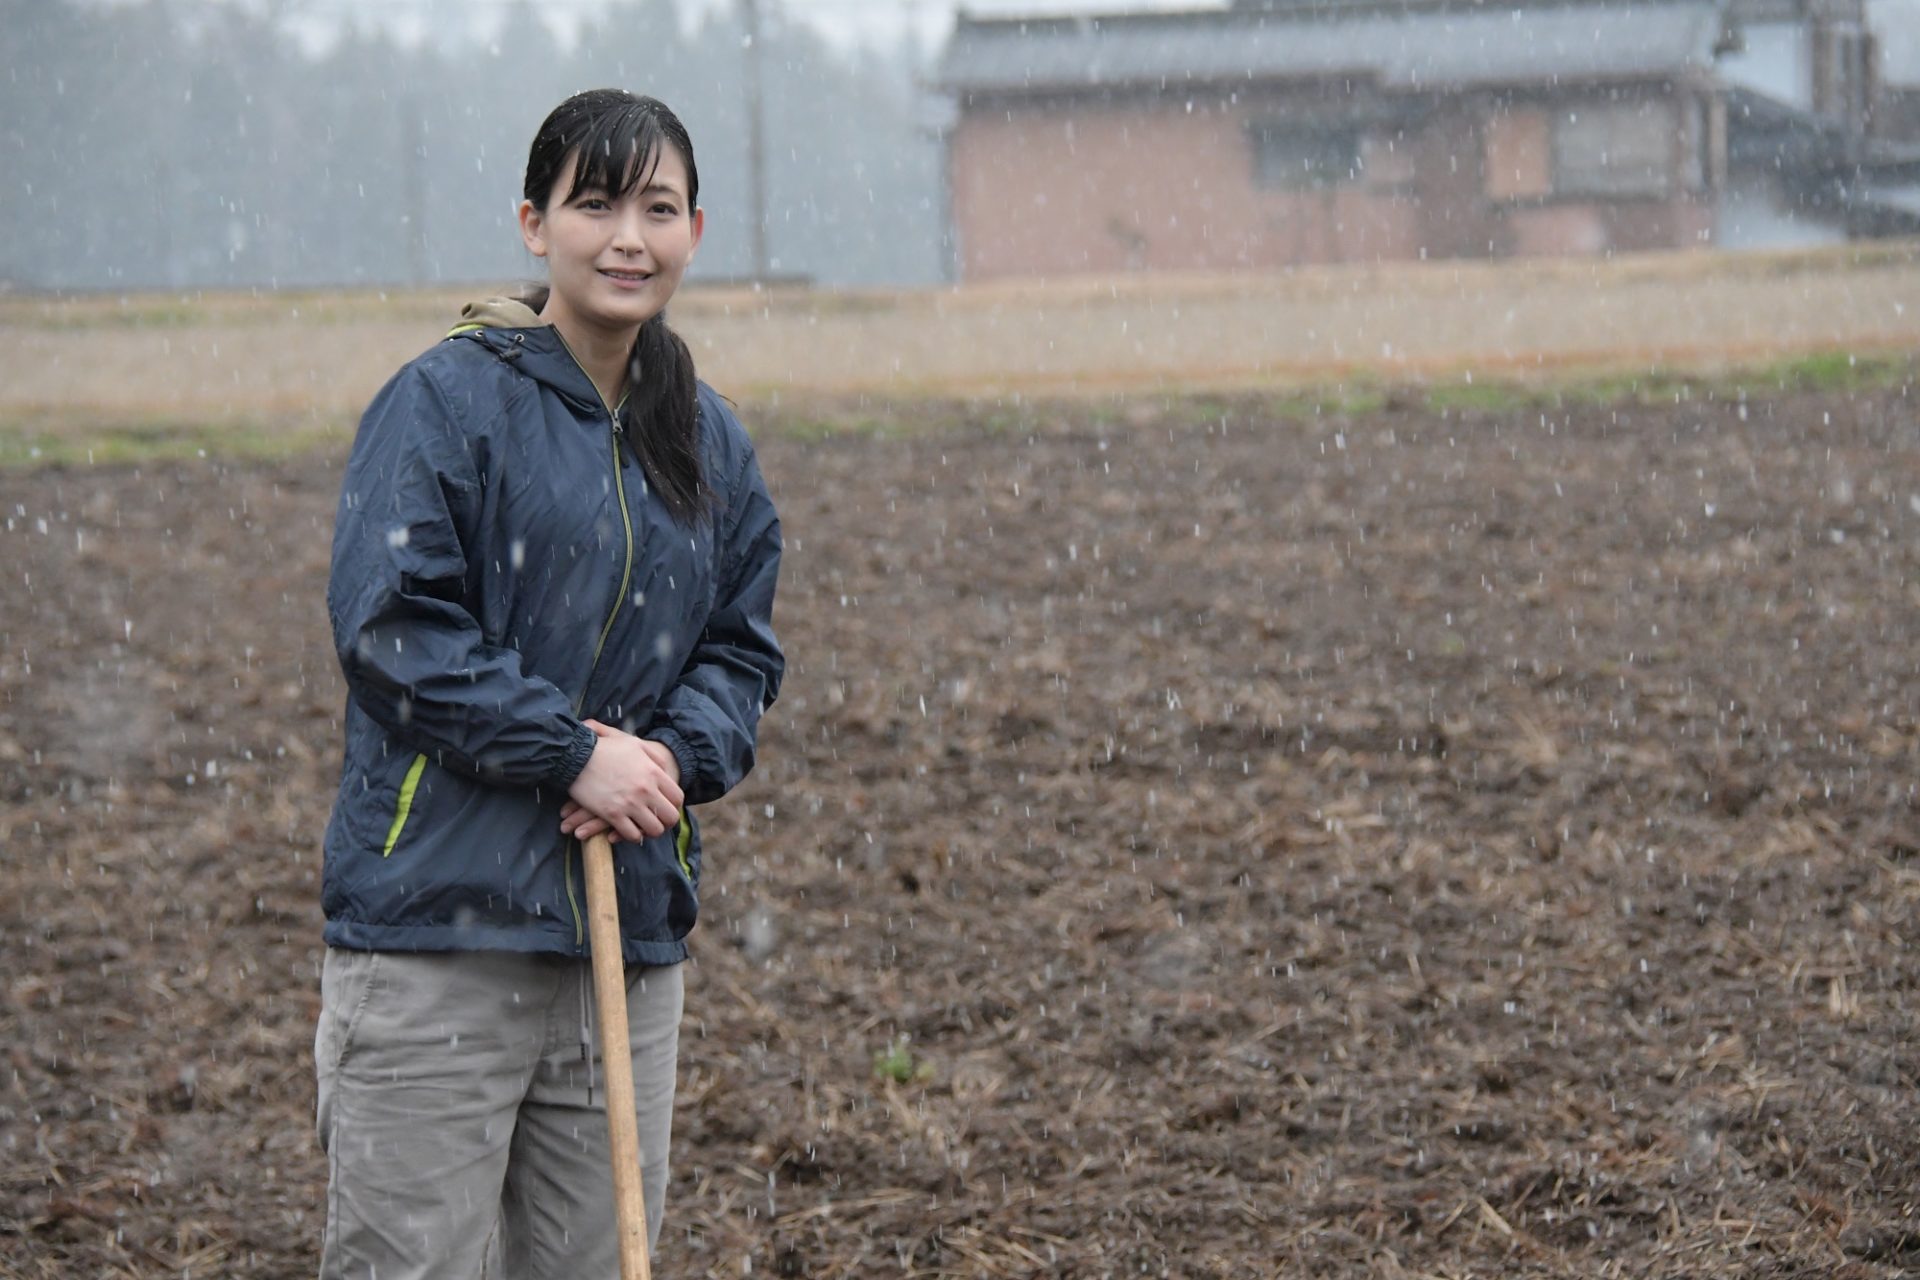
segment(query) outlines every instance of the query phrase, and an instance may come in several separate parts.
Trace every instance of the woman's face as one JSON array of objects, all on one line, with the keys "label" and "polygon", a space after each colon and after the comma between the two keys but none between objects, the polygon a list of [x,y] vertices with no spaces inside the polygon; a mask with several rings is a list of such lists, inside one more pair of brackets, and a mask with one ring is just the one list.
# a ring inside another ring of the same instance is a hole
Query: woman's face
[{"label": "woman's face", "polygon": [[621,197],[587,187],[570,194],[575,158],[567,157],[544,211],[523,200],[519,220],[528,251],[548,261],[551,292],[544,316],[562,328],[583,328],[628,335],[666,308],[694,254],[703,230],[704,212],[690,207],[685,161],[672,146],[662,146],[649,175],[642,160],[643,183]]}]

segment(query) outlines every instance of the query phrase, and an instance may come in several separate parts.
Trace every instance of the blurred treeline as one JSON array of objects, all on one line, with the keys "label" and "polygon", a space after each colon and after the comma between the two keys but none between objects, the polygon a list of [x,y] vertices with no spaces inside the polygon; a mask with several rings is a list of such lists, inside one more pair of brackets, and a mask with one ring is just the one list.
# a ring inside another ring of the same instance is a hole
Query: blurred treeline
[{"label": "blurred treeline", "polygon": [[[356,29],[315,55],[274,14],[234,5],[0,0],[0,287],[65,289],[393,284],[511,280],[538,274],[512,223],[528,146],[542,116],[571,91],[608,85],[656,95],[679,111],[693,135],[709,226],[695,278],[751,275],[744,33],[732,10],[708,16],[687,36],[671,0],[629,0],[586,22],[574,44],[560,43],[527,3],[511,5],[492,36],[478,37],[460,0],[426,0],[436,37],[411,47]],[[769,270],[834,284],[927,283],[946,274],[939,151],[913,88],[912,54],[844,56],[805,26],[768,15],[761,26]]]}]

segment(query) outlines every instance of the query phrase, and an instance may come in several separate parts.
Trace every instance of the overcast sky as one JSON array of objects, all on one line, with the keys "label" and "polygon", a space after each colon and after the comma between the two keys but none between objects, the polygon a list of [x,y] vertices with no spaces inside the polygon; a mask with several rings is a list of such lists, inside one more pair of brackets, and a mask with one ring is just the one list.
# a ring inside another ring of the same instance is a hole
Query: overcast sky
[{"label": "overcast sky", "polygon": [[[864,44],[884,50],[896,50],[907,30],[917,31],[920,46],[929,58],[940,47],[953,24],[956,0],[760,0],[764,12],[776,11],[813,26],[842,46]],[[311,38],[318,39],[344,15],[353,15],[363,22],[384,24],[406,38],[417,38],[431,0],[279,0],[287,10],[308,15],[301,20]],[[1890,82],[1920,83],[1920,0],[1867,0],[1869,17],[1883,44],[1883,73]],[[1079,12],[1107,12],[1208,7],[1203,0],[966,0],[964,7],[978,15],[1001,15]],[[603,9],[608,0],[535,0],[535,8],[564,29],[580,16]],[[477,24],[496,22],[511,0],[465,0],[457,7]],[[687,20],[735,0],[676,0]],[[225,0],[237,3],[260,3],[256,0]]]}]

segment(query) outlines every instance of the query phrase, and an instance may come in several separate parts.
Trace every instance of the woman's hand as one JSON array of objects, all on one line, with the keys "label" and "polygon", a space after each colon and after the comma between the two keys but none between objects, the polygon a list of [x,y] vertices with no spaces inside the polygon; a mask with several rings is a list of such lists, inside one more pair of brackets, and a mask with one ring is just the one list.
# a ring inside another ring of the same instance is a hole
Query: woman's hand
[{"label": "woman's hand", "polygon": [[570,799],[562,810],[562,833],[583,840],[608,831],[629,842],[660,835],[678,825],[684,797],[678,781],[678,763],[665,744],[639,738],[594,720],[586,721],[598,740],[588,762],[569,790]]}]

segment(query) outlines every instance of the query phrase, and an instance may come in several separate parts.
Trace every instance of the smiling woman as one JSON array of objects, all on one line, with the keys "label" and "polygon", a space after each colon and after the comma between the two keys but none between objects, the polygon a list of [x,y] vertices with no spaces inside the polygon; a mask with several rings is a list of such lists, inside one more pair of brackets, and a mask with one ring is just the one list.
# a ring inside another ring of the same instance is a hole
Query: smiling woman
[{"label": "smiling woman", "polygon": [[547,260],[551,289],[530,293],[526,300],[566,341],[608,406],[619,405],[623,394],[633,398],[628,416],[651,427],[630,437],[644,467],[676,514],[688,514],[702,495],[695,441],[693,361],[683,342],[665,324],[664,309],[683,278],[704,230],[704,211],[698,207],[698,173],[690,138],[676,115],[658,100],[603,89],[571,97],[551,114],[532,145],[518,217],[528,251]]},{"label": "smiling woman", "polygon": [[[689,167],[676,148],[657,146],[651,153],[628,156],[625,174],[614,173],[611,158],[601,151],[598,161],[581,156],[537,202],[531,195],[520,206],[521,231],[530,251],[547,262],[556,285],[544,314],[565,333],[614,339],[617,347],[638,327],[658,316],[680,281],[700,239],[704,214],[691,204]],[[615,370],[623,378],[624,359]]]},{"label": "smiling woman", "polygon": [[612,1275],[617,1237],[597,1039],[588,1024],[588,940],[581,913],[580,842],[605,833],[614,839],[632,1073],[651,1239],[660,1231],[688,935],[697,915],[702,849],[691,807],[726,794],[753,766],[759,717],[777,694],[784,664],[770,621],[782,539],[751,443],[722,398],[696,379],[691,355],[663,315],[701,238],[692,142],[673,113],[654,99],[603,89],[568,99],[543,124],[529,155],[519,227],[551,281],[521,298],[470,303],[450,337],[400,370],[367,408],[349,460],[335,531],[328,606],[349,695],[344,765],[324,855],[325,962],[316,1053],[319,1133],[330,1163],[322,1276]]}]

